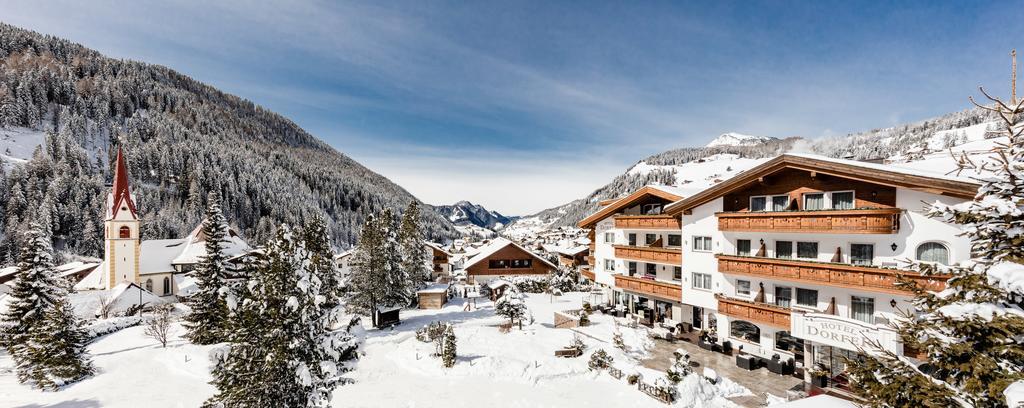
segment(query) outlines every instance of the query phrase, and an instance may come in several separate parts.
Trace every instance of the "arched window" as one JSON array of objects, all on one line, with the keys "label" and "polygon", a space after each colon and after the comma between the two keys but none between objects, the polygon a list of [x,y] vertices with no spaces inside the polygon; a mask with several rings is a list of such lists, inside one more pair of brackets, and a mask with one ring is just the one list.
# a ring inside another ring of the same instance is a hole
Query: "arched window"
[{"label": "arched window", "polygon": [[163,280],[163,295],[169,295],[171,292],[171,288],[170,279],[169,277],[165,277]]},{"label": "arched window", "polygon": [[917,248],[917,260],[925,262],[932,262],[947,265],[949,264],[949,252],[946,246],[937,242],[927,242],[920,244]]},{"label": "arched window", "polygon": [[152,279],[147,279],[145,283],[145,289],[150,292],[154,291],[153,290],[153,283]]},{"label": "arched window", "polygon": [[127,226],[121,226],[119,230],[119,238],[125,239],[126,238],[131,238],[131,231],[129,227]]},{"label": "arched window", "polygon": [[775,334],[775,348],[783,351],[796,352],[803,350],[803,340],[792,336],[789,331],[777,331]]},{"label": "arched window", "polygon": [[755,325],[749,322],[740,320],[735,320],[730,323],[730,333],[731,337],[753,342],[760,342],[760,329]]}]

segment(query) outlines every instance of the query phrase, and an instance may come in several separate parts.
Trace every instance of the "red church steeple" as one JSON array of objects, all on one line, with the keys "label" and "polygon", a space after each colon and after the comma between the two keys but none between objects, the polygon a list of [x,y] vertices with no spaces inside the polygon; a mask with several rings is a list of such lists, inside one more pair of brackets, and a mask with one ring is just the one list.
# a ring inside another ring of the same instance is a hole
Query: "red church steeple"
[{"label": "red church steeple", "polygon": [[110,202],[110,218],[116,217],[119,211],[124,207],[130,211],[133,218],[137,218],[137,211],[129,190],[128,175],[127,168],[121,147],[118,147],[115,170],[113,189]]}]

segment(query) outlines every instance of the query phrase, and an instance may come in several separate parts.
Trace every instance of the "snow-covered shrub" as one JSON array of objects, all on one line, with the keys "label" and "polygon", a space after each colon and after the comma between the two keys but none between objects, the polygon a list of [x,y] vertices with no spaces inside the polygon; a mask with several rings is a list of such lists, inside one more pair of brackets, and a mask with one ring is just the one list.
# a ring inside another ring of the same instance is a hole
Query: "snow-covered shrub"
[{"label": "snow-covered shrub", "polygon": [[592,353],[589,361],[588,366],[590,370],[597,370],[609,368],[614,360],[607,352],[602,349],[599,349]]},{"label": "snow-covered shrub", "polygon": [[589,313],[585,311],[581,311],[580,315],[579,316],[579,323],[578,321],[579,326],[587,326],[590,324]]},{"label": "snow-covered shrub", "polygon": [[568,350],[577,350],[582,352],[586,347],[586,346],[582,339],[579,335],[574,333],[572,340],[569,346],[565,347]]},{"label": "snow-covered shrub", "polygon": [[612,342],[615,347],[621,350],[626,351],[626,346],[624,342],[622,333],[617,324],[615,330],[613,334]]},{"label": "snow-covered shrub", "polygon": [[452,324],[447,324],[446,329],[441,338],[443,344],[441,356],[443,366],[447,368],[454,366],[457,356],[456,345],[457,341]]},{"label": "snow-covered shrub", "polygon": [[546,292],[549,286],[548,277],[515,276],[511,278],[510,281],[516,288],[518,292],[525,293],[542,293]]},{"label": "snow-covered shrub", "polygon": [[639,373],[633,373],[627,376],[627,383],[630,385],[635,385],[642,380],[642,375]]},{"label": "snow-covered shrub", "polygon": [[672,363],[666,370],[666,379],[673,384],[677,384],[686,376],[692,373],[689,363],[690,356],[683,349],[677,349],[673,352]]},{"label": "snow-covered shrub", "polygon": [[416,338],[422,342],[432,342],[441,337],[445,332],[447,325],[449,324],[435,321],[428,324],[428,325],[416,330]]},{"label": "snow-covered shrub", "polygon": [[144,319],[139,316],[123,316],[106,319],[97,320],[90,323],[85,326],[87,337],[92,340],[104,335],[108,334],[130,327],[136,326],[142,323]]}]

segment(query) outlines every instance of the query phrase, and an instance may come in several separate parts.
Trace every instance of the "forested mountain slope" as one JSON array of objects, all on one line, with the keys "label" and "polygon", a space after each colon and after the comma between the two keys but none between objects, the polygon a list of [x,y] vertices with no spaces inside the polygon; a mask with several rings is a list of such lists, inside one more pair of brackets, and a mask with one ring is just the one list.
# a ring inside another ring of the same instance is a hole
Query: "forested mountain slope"
[{"label": "forested mountain slope", "polygon": [[[241,98],[220,91],[166,67],[109,58],[78,44],[0,23],[0,128],[46,131],[45,142],[27,163],[1,165],[0,202],[5,203],[0,223],[0,262],[10,259],[12,237],[34,219],[46,223],[59,247],[73,253],[98,256],[101,252],[102,208],[106,195],[105,182],[110,179],[110,160],[118,144],[125,148],[135,194],[144,219],[143,237],[147,239],[184,236],[199,223],[208,191],[220,191],[227,218],[252,242],[262,242],[278,222],[298,223],[315,214],[326,215],[335,245],[344,246],[353,243],[365,216],[387,206],[399,210],[415,199],[410,193],[320,141],[289,120]],[[432,240],[455,236],[451,222],[427,209],[423,221]]]}]

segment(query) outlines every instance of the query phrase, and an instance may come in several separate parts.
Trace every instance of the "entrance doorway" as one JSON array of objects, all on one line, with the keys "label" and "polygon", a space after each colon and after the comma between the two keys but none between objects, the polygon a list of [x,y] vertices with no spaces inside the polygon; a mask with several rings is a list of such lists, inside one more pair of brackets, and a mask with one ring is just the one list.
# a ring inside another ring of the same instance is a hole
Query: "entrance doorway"
[{"label": "entrance doorway", "polygon": [[703,308],[695,306],[692,309],[692,318],[693,328],[698,330],[703,329]]}]

